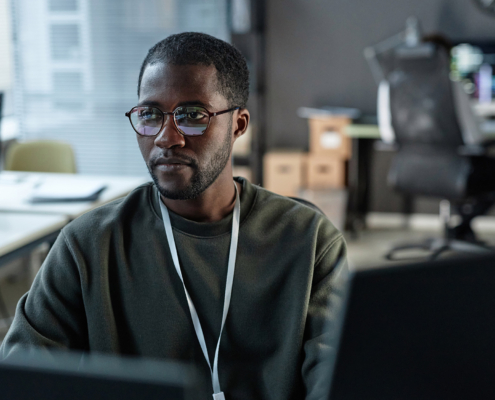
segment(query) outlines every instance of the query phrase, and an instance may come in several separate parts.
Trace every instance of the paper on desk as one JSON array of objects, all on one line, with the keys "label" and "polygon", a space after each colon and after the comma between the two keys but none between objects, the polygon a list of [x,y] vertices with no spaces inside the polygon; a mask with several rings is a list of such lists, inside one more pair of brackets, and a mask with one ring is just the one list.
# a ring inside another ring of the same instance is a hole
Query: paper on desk
[{"label": "paper on desk", "polygon": [[53,181],[43,182],[33,189],[30,200],[32,202],[44,202],[67,201],[96,201],[99,195],[106,187],[105,183],[90,181],[66,182],[62,180],[60,181]]},{"label": "paper on desk", "polygon": [[0,185],[3,184],[15,184],[19,183],[21,179],[17,176],[13,176],[0,173]]}]

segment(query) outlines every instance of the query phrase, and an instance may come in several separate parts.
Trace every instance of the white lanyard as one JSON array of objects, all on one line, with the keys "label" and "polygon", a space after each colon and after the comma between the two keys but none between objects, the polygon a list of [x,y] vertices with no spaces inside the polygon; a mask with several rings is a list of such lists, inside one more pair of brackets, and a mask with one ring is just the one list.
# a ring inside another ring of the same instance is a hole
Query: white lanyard
[{"label": "white lanyard", "polygon": [[234,183],[236,194],[233,216],[231,240],[224,303],[222,321],[220,332],[215,352],[213,367],[211,367],[203,332],[196,309],[188,292],[185,285],[180,266],[169,214],[167,208],[162,202],[159,193],[158,196],[167,239],[171,253],[175,268],[182,282],[190,311],[194,328],[203,353],[211,372],[212,382],[214,392],[213,397],[214,400],[225,400],[225,396],[221,390],[218,375],[218,357],[221,338],[230,304],[233,282],[237,249],[240,218],[240,203],[238,190],[236,184]]}]

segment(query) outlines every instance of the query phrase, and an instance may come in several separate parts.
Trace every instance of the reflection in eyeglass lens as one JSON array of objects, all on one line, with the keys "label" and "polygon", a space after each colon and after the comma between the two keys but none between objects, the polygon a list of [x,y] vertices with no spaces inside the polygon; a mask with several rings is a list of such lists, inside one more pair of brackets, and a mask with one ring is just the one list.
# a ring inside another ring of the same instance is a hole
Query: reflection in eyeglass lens
[{"label": "reflection in eyeglass lens", "polygon": [[162,125],[163,115],[161,111],[157,109],[150,107],[138,107],[131,115],[131,120],[133,125],[139,134],[147,136],[151,136],[156,135],[159,131]]},{"label": "reflection in eyeglass lens", "polygon": [[209,116],[206,110],[201,107],[183,107],[176,110],[175,119],[178,127],[184,135],[191,136],[195,136],[202,135],[208,126],[209,120]]},{"label": "reflection in eyeglass lens", "polygon": [[[180,107],[174,111],[175,122],[180,132],[186,136],[198,136],[203,134],[206,130],[209,124],[209,113],[202,107]],[[135,107],[131,113],[131,122],[136,131],[140,134],[146,136],[156,136],[162,128],[164,115],[162,111],[157,108],[151,107]]]}]

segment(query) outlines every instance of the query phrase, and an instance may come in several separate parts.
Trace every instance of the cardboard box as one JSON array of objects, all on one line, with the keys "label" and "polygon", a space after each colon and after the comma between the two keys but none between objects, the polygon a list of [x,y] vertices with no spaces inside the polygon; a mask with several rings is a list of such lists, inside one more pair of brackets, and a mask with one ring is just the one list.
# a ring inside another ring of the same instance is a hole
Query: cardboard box
[{"label": "cardboard box", "polygon": [[301,152],[283,152],[277,151],[265,154],[264,158],[263,181],[263,185],[266,189],[278,194],[286,196],[297,196],[299,189],[304,186],[303,178],[305,173],[306,154]]},{"label": "cardboard box", "polygon": [[346,160],[350,158],[352,154],[352,142],[351,138],[345,135],[344,131],[345,127],[351,123],[350,119],[346,117],[335,116],[333,117],[309,118],[310,142],[310,153],[317,154],[326,155]]},{"label": "cardboard box", "polygon": [[343,188],[345,187],[346,177],[346,164],[345,160],[317,154],[310,154],[307,159],[306,176],[306,187],[309,189],[320,189]]}]

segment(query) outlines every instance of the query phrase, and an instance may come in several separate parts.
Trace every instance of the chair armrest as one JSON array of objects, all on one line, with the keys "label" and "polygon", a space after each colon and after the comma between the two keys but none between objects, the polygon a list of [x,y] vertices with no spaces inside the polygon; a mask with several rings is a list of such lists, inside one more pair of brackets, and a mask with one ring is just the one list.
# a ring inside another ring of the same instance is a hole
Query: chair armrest
[{"label": "chair armrest", "polygon": [[469,145],[459,146],[458,149],[458,154],[462,156],[481,156],[486,155],[487,151],[487,149],[483,144],[479,144],[477,145]]},{"label": "chair armrest", "polygon": [[495,146],[495,139],[489,139],[479,144],[473,145],[466,145],[458,147],[458,154],[464,156],[479,156],[490,155],[494,154]]}]

